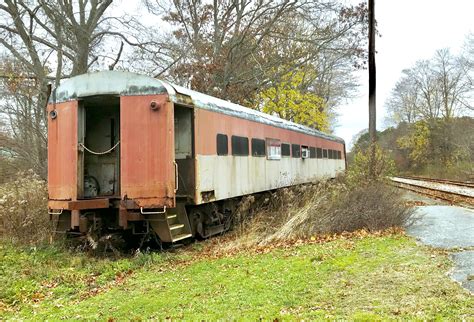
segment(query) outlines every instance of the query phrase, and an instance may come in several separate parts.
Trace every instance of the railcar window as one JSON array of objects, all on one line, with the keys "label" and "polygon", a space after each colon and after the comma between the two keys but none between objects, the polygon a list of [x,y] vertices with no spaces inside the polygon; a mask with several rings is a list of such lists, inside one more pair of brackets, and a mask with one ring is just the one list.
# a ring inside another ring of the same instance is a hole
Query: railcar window
[{"label": "railcar window", "polygon": [[231,139],[232,149],[232,155],[239,156],[248,156],[249,154],[249,141],[247,137],[234,136],[233,135]]},{"label": "railcar window", "polygon": [[333,159],[333,150],[329,149],[328,152],[328,159]]},{"label": "railcar window", "polygon": [[323,155],[322,148],[317,148],[316,151],[317,158],[319,158],[319,159],[323,158]]},{"label": "railcar window", "polygon": [[266,140],[267,154],[267,159],[272,160],[280,160],[281,158],[282,153],[281,148],[281,144],[280,140],[267,138]]},{"label": "railcar window", "polygon": [[222,155],[220,156],[228,155],[228,136],[224,134],[217,134],[217,139],[216,137],[217,143],[217,155]]},{"label": "railcar window", "polygon": [[287,157],[291,156],[291,154],[290,145],[286,143],[282,143],[281,148],[282,156],[289,156]]},{"label": "railcar window", "polygon": [[301,156],[300,145],[296,144],[292,144],[291,146],[292,150],[292,157],[296,158],[300,158]]},{"label": "railcar window", "polygon": [[265,156],[265,140],[260,139],[252,138],[251,142],[252,150],[252,156]]},{"label": "railcar window", "polygon": [[323,158],[328,158],[328,150],[327,149],[323,149]]},{"label": "railcar window", "polygon": [[342,159],[342,155],[341,151],[337,151],[337,157],[338,159]]},{"label": "railcar window", "polygon": [[316,158],[316,148],[314,147],[309,147],[310,153],[310,158]]}]

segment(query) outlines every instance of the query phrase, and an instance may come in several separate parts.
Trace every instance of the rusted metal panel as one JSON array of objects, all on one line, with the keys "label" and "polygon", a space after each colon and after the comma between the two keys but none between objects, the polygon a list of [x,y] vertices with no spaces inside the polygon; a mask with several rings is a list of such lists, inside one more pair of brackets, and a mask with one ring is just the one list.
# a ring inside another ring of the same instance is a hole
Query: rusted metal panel
[{"label": "rusted metal panel", "polygon": [[[195,200],[197,204],[205,202],[203,195],[212,192],[215,200],[219,200],[312,181],[335,176],[339,172],[345,168],[345,160],[283,157],[279,160],[269,160],[264,157],[253,157],[250,150],[248,156],[232,156],[231,135],[262,139],[270,138],[279,140],[283,143],[297,144],[341,151],[341,156],[344,156],[344,146],[341,142],[332,141],[315,136],[235,117],[197,108],[195,114],[196,183],[196,191]],[[216,137],[219,132],[228,136],[229,156],[217,156],[216,143]]]},{"label": "rusted metal panel", "polygon": [[[328,140],[340,143],[344,143],[343,139],[336,136],[321,132],[312,128],[280,118],[276,116],[268,114],[230,102],[185,88],[174,84],[167,84],[174,89],[175,93],[170,93],[170,96],[173,101],[178,102],[177,98],[182,94],[191,98],[194,107],[203,110],[229,116],[230,117],[258,123],[280,129],[288,130],[294,133],[301,133],[325,140]],[[167,82],[161,82],[165,84]]]},{"label": "rusted metal panel", "polygon": [[91,73],[76,76],[64,81],[55,91],[55,95],[51,95],[56,99],[56,102],[62,102],[75,99],[86,96],[110,94],[124,96],[150,95],[167,94],[173,102],[192,106],[201,109],[218,113],[232,117],[248,120],[278,128],[306,134],[323,139],[343,143],[344,141],[339,137],[318,131],[300,124],[295,123],[252,109],[220,99],[150,77],[133,73],[120,71],[103,71],[99,72]]},{"label": "rusted metal panel", "polygon": [[122,96],[120,103],[121,117],[121,193],[122,199],[132,199],[142,208],[175,207],[175,179],[174,152],[174,126],[173,105],[168,100],[168,95],[146,95],[144,96]]},{"label": "rusted metal panel", "polygon": [[99,199],[77,200],[73,201],[59,200],[48,200],[48,208],[51,209],[77,210],[90,209],[98,209],[109,208],[109,199],[103,198],[105,199]]},{"label": "rusted metal panel", "polygon": [[[57,104],[49,104],[47,108],[48,114],[48,185],[49,199],[66,200],[72,200],[77,198],[77,164],[78,160],[77,139],[77,124],[78,100]],[[57,114],[54,120],[50,114],[54,109]]]},{"label": "rusted metal panel", "polygon": [[344,147],[343,143],[327,140],[323,138],[313,136],[310,133],[306,134],[265,124],[258,123],[258,122],[230,116],[202,109],[195,109],[195,139],[196,155],[216,155],[216,135],[220,133],[228,135],[229,141],[229,154],[232,154],[230,141],[232,135],[242,136],[250,138],[257,138],[264,139],[268,138],[279,139],[283,143],[288,143],[305,145],[343,151]]}]

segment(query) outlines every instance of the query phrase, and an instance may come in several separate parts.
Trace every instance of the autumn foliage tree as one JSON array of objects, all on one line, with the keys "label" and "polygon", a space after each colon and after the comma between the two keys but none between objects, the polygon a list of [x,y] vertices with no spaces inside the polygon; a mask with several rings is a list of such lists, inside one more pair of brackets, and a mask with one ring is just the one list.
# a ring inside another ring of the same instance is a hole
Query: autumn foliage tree
[{"label": "autumn foliage tree", "polygon": [[452,54],[449,49],[443,49],[435,52],[433,58],[418,61],[410,68],[404,70],[402,76],[393,89],[391,97],[387,102],[389,113],[388,121],[400,128],[404,123],[407,130],[396,141],[398,148],[404,151],[407,155],[409,168],[414,171],[424,171],[428,169],[435,169],[431,172],[450,171],[457,167],[465,169],[465,164],[472,163],[472,154],[470,145],[462,137],[472,137],[472,131],[468,128],[459,128],[471,124],[459,117],[468,114],[472,107],[472,97],[474,89],[470,76],[473,71],[469,58],[469,50],[458,56]]},{"label": "autumn foliage tree", "polygon": [[360,67],[365,52],[363,48],[366,10],[364,5],[346,7],[335,1],[298,1],[294,0],[232,1],[225,0],[203,1],[159,1],[147,0],[150,10],[171,25],[171,40],[180,56],[165,76],[180,84],[202,92],[238,103],[256,106],[256,96],[268,87],[274,87],[280,80],[284,82],[287,74],[303,66],[311,65],[318,73],[319,79],[312,84],[319,92],[329,105],[338,100],[333,98],[348,95],[348,91],[344,89],[352,84],[345,83],[341,70],[348,71]]},{"label": "autumn foliage tree", "polygon": [[291,121],[306,125],[324,132],[329,132],[329,127],[328,116],[324,99],[307,89],[305,85],[305,78],[310,78],[303,70],[299,70],[287,74],[282,77],[281,81],[273,86],[269,86],[264,90],[258,94],[258,104],[257,108],[261,109],[264,113],[272,114]]}]

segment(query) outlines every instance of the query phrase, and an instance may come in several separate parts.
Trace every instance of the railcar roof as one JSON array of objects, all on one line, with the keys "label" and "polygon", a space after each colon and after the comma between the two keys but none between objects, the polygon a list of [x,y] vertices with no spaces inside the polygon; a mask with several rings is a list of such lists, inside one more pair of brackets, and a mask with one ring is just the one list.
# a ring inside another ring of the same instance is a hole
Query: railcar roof
[{"label": "railcar roof", "polygon": [[137,95],[150,95],[167,93],[172,101],[176,103],[181,102],[177,94],[185,95],[190,97],[194,106],[198,108],[209,110],[261,123],[295,131],[342,143],[344,143],[343,139],[333,135],[326,134],[311,128],[268,114],[198,92],[176,85],[147,76],[129,72],[119,71],[102,71],[75,76],[66,80],[59,86],[54,91],[50,98],[50,103],[54,102],[59,103],[84,97],[100,95],[118,95],[122,96]]}]

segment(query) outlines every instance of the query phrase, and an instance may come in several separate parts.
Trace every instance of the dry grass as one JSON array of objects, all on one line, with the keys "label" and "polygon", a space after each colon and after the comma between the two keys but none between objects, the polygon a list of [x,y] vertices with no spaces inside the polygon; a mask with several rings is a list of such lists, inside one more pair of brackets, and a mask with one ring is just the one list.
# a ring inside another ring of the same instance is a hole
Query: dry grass
[{"label": "dry grass", "polygon": [[32,172],[23,172],[18,174],[17,179],[4,184],[0,186],[0,224],[3,231],[0,237],[14,243],[31,244],[39,244],[49,239],[51,230],[51,227],[47,210],[47,189],[45,181],[41,179]]},{"label": "dry grass", "polygon": [[373,182],[369,185],[357,187],[349,186],[343,179],[308,185],[303,185],[281,189],[273,193],[267,193],[256,197],[252,196],[247,197],[241,202],[236,219],[236,223],[233,233],[233,240],[228,247],[258,245],[266,245],[278,241],[305,238],[318,235],[357,231],[363,229],[371,232],[384,230],[393,227],[402,227],[409,224],[413,210],[404,203],[398,190],[381,182]]}]

